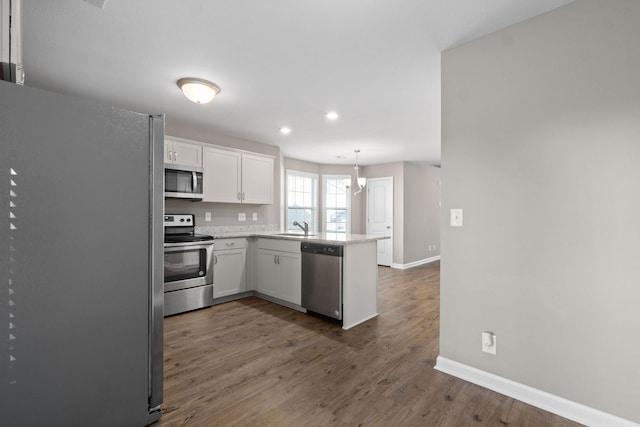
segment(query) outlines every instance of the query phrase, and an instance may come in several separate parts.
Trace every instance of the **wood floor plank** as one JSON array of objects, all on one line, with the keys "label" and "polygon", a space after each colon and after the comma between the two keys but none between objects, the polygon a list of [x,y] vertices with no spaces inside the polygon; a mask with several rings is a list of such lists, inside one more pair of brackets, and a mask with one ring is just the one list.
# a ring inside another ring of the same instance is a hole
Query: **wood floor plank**
[{"label": "wood floor plank", "polygon": [[347,331],[332,323],[253,297],[171,317],[165,319],[164,415],[157,426],[312,426],[480,426],[529,426],[574,427],[578,424],[434,370],[435,361],[438,354],[439,314],[439,263],[435,263],[406,270],[379,267],[379,316]]}]

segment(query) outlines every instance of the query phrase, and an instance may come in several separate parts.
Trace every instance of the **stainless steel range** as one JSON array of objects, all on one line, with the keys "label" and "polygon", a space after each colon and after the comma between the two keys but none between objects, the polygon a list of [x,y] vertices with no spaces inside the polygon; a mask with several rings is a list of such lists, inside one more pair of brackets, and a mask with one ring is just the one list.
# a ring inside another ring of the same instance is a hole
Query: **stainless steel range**
[{"label": "stainless steel range", "polygon": [[213,305],[213,251],[214,245],[212,236],[195,234],[195,216],[190,214],[164,215],[164,228],[165,232],[164,245],[164,315],[167,316]]}]

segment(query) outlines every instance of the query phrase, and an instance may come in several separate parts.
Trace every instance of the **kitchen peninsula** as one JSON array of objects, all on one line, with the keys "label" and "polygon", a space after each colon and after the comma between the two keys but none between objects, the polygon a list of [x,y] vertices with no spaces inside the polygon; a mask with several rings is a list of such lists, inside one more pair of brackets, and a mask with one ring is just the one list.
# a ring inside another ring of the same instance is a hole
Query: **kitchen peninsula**
[{"label": "kitchen peninsula", "polygon": [[216,232],[207,227],[202,227],[200,231],[214,235],[215,252],[214,263],[214,291],[214,304],[221,303],[249,296],[256,296],[304,312],[301,299],[302,276],[301,271],[301,243],[308,242],[343,246],[342,278],[342,328],[348,329],[377,316],[377,241],[388,237],[371,235],[328,233],[313,233],[306,236],[302,233],[282,232]]}]

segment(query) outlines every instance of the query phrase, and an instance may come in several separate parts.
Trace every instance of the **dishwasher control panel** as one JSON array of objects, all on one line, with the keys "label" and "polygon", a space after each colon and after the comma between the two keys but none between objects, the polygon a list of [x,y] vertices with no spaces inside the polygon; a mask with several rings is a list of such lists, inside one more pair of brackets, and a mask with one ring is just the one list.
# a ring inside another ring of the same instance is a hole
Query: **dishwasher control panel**
[{"label": "dishwasher control panel", "polygon": [[342,245],[335,245],[318,243],[306,242],[301,243],[301,252],[306,253],[310,253],[324,255],[335,256],[342,257],[344,248]]}]

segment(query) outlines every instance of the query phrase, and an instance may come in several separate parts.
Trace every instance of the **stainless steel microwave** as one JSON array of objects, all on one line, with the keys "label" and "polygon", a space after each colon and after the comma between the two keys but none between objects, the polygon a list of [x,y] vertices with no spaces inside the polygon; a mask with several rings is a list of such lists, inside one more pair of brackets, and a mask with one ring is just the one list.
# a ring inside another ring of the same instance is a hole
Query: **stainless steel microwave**
[{"label": "stainless steel microwave", "polygon": [[189,199],[195,201],[202,200],[203,194],[203,173],[202,168],[171,168],[165,167],[165,198],[172,198]]}]

